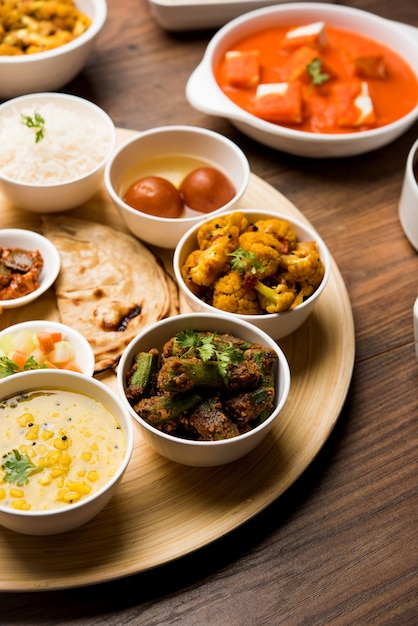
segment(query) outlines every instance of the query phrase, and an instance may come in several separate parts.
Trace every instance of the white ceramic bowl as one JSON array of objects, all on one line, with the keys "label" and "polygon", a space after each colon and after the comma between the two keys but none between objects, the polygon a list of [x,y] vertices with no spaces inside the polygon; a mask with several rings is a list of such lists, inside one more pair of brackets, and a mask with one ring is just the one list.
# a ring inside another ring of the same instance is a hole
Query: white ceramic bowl
[{"label": "white ceramic bowl", "polygon": [[61,533],[74,529],[88,522],[100,512],[109,502],[122,478],[132,455],[134,440],[133,423],[127,410],[113,391],[102,383],[92,378],[76,373],[59,370],[37,370],[3,379],[0,383],[0,401],[17,394],[44,388],[59,389],[64,389],[87,395],[99,401],[113,413],[122,429],[125,436],[126,447],[122,463],[112,478],[96,492],[68,507],[46,511],[23,511],[4,506],[0,500],[0,525],[20,533],[32,535],[49,535]]},{"label": "white ceramic bowl", "polygon": [[[180,464],[203,467],[222,465],[237,460],[250,452],[266,437],[277,419],[287,399],[290,386],[290,370],[284,354],[275,342],[267,335],[254,326],[238,319],[232,320],[222,315],[203,313],[191,313],[168,318],[149,327],[140,333],[127,347],[122,355],[118,370],[118,390],[125,408],[138,423],[145,440],[155,451],[167,458]],[[147,351],[155,347],[161,349],[164,343],[181,331],[187,330],[216,331],[222,333],[228,333],[253,343],[259,343],[264,347],[270,348],[278,354],[278,367],[276,373],[276,394],[274,411],[262,424],[247,433],[232,438],[219,441],[194,441],[183,439],[163,433],[151,426],[135,412],[125,395],[125,384],[126,376],[138,352]]]},{"label": "white ceramic bowl", "polygon": [[14,308],[26,305],[40,296],[53,284],[59,273],[61,263],[59,254],[56,248],[48,239],[37,233],[32,231],[20,229],[0,229],[0,247],[7,248],[18,248],[33,251],[38,250],[42,256],[44,261],[44,265],[40,273],[39,278],[40,285],[38,289],[29,294],[18,298],[6,300],[0,300],[0,308]]},{"label": "white ceramic bowl", "polygon": [[[72,209],[84,203],[96,192],[103,180],[103,173],[106,162],[114,148],[116,140],[116,130],[112,120],[103,109],[87,100],[73,95],[57,93],[35,93],[10,100],[0,105],[0,133],[3,121],[14,118],[16,124],[20,124],[21,114],[30,115],[33,119],[35,113],[41,111],[40,107],[52,106],[55,110],[59,109],[64,117],[67,110],[77,121],[83,119],[86,126],[82,143],[71,143],[65,136],[66,150],[73,150],[72,156],[74,161],[80,161],[89,149],[95,150],[98,157],[91,160],[89,171],[73,177],[62,177],[60,182],[45,182],[35,183],[27,180],[19,174],[20,179],[5,174],[5,168],[0,157],[0,188],[10,202],[19,208],[38,213],[53,213]],[[37,145],[33,136],[33,152],[30,152],[30,159],[35,159],[38,147],[49,154],[53,154],[58,142],[57,133],[48,133],[48,119],[45,119],[45,137]],[[23,152],[16,151],[16,158],[20,164]],[[99,152],[97,145],[99,139],[103,144]],[[58,158],[63,162],[61,154],[57,152],[56,162]],[[43,168],[46,164],[39,162],[39,169]],[[26,155],[31,148],[30,146],[24,153]],[[50,167],[55,167],[53,161]]]},{"label": "white ceramic bowl", "polygon": [[86,338],[77,331],[66,325],[58,322],[43,320],[29,320],[31,321],[22,322],[8,327],[0,332],[0,355],[3,344],[9,343],[4,339],[9,336],[27,332],[35,334],[39,332],[61,332],[63,341],[68,341],[71,345],[73,350],[74,356],[72,360],[78,365],[86,376],[93,376],[95,362],[93,350]]},{"label": "white ceramic bowl", "polygon": [[399,120],[382,127],[354,133],[328,135],[295,130],[267,122],[244,111],[227,98],[216,83],[212,68],[220,61],[226,50],[238,40],[252,33],[281,23],[302,25],[322,21],[335,27],[361,34],[380,42],[397,52],[418,75],[418,31],[412,27],[393,22],[364,11],[344,6],[312,2],[282,4],[249,12],[231,21],[218,31],[209,43],[201,62],[189,78],[186,88],[186,95],[191,105],[204,113],[227,118],[240,130],[252,138],[268,146],[291,154],[315,158],[336,157],[344,157],[364,153],[384,146],[398,137],[410,127],[418,117],[418,102],[412,111]]},{"label": "white ceramic bowl", "polygon": [[[174,248],[182,235],[205,214],[194,212],[185,213],[185,217],[173,218],[163,218],[144,213],[133,208],[123,201],[122,197],[127,189],[138,177],[133,168],[139,163],[153,159],[179,157],[189,157],[199,159],[218,169],[226,175],[235,187],[236,193],[232,200],[216,211],[209,213],[213,215],[236,207],[241,199],[248,185],[250,173],[248,160],[240,148],[229,139],[215,132],[194,126],[181,125],[154,128],[137,135],[118,148],[108,162],[105,169],[105,186],[127,227],[136,236],[147,243],[166,248]],[[177,187],[187,173],[174,168],[170,173],[172,177],[171,181]],[[165,177],[165,172],[158,170],[153,175]]]},{"label": "white ceramic bowl", "polygon": [[405,173],[399,204],[399,216],[402,227],[406,236],[414,248],[418,251],[418,159],[418,138],[414,143],[409,152],[407,159]]},{"label": "white ceramic bowl", "polygon": [[93,48],[98,35],[104,26],[107,15],[107,4],[105,0],[76,0],[77,7],[92,19],[92,24],[85,32],[73,41],[54,49],[38,53],[16,56],[0,56],[0,99],[8,99],[33,92],[58,90],[72,80],[83,68]]},{"label": "white ceramic bowl", "polygon": [[182,276],[181,269],[190,253],[198,248],[197,233],[202,223],[195,225],[183,236],[175,250],[173,261],[174,272],[181,296],[183,296],[190,307],[194,311],[207,312],[217,312],[228,316],[233,321],[240,319],[255,325],[276,340],[283,338],[298,329],[305,321],[311,313],[317,301],[326,287],[329,278],[331,266],[330,256],[326,245],[318,233],[310,226],[287,215],[273,211],[253,209],[240,209],[250,222],[262,219],[278,218],[287,220],[293,227],[297,235],[298,241],[316,241],[320,256],[325,268],[324,276],[321,283],[313,295],[292,310],[281,313],[254,315],[244,315],[223,312],[204,302],[190,291]]}]

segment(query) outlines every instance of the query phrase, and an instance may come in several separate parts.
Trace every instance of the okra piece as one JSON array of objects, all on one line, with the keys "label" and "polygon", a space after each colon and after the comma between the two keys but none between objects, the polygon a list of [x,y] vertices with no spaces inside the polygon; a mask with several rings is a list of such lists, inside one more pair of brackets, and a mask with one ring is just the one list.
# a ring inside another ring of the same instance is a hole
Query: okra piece
[{"label": "okra piece", "polygon": [[137,354],[135,358],[135,363],[131,373],[127,391],[127,396],[130,398],[135,398],[137,399],[149,394],[154,383],[158,365],[159,355],[158,351],[153,349],[148,352],[142,352]]},{"label": "okra piece", "polygon": [[167,394],[165,395],[156,396],[141,399],[134,407],[135,411],[146,421],[152,425],[161,425],[168,421],[175,419],[180,415],[184,413],[196,405],[201,401],[201,397],[197,394],[177,396]]}]

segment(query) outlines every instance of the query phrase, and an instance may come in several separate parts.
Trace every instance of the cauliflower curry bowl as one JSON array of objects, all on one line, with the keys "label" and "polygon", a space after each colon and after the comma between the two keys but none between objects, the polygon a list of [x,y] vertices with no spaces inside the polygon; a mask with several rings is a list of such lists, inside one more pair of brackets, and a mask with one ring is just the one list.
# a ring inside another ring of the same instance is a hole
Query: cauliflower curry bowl
[{"label": "cauliflower curry bowl", "polygon": [[[102,0],[71,0],[52,2],[41,0],[37,2],[23,2],[19,0],[13,0],[2,3],[0,21],[4,27],[0,37],[0,99],[7,99],[34,92],[58,90],[71,81],[84,67],[93,49],[98,36],[106,22],[107,14],[107,3]],[[38,32],[42,21],[43,33]]]},{"label": "cauliflower curry bowl", "polygon": [[277,340],[292,333],[306,320],[326,286],[330,271],[330,256],[326,245],[314,229],[303,222],[277,212],[252,209],[244,209],[204,220],[192,228],[183,236],[175,250],[173,262],[175,275],[182,296],[193,311],[218,312],[229,316],[232,320],[241,319],[254,324]]},{"label": "cauliflower curry bowl", "polygon": [[133,423],[129,414],[115,393],[101,382],[83,374],[56,369],[52,370],[32,370],[0,380],[0,525],[20,533],[32,535],[52,535],[72,530],[89,521],[105,507],[118,487],[130,460],[134,443]]},{"label": "cauliflower curry bowl", "polygon": [[274,340],[255,326],[239,319],[233,319],[214,313],[191,313],[168,318],[145,329],[129,344],[122,355],[117,374],[118,389],[125,407],[140,426],[142,436],[153,449],[164,457],[181,464],[204,467],[220,465],[234,461],[251,452],[273,428],[287,399],[290,386],[290,370],[285,356]]},{"label": "cauliflower curry bowl", "polygon": [[250,172],[248,160],[242,150],[228,138],[220,134],[203,128],[185,125],[181,126],[165,126],[147,130],[131,138],[116,150],[105,168],[105,182],[106,188],[128,229],[142,241],[164,248],[174,248],[183,234],[206,214],[215,214],[235,208],[239,203],[248,185]]},{"label": "cauliflower curry bowl", "polygon": [[317,158],[352,156],[382,147],[403,134],[418,119],[418,40],[413,28],[355,8],[315,2],[296,2],[263,8],[241,15],[221,28],[210,41],[202,60],[190,77],[186,87],[186,96],[193,107],[207,114],[225,117],[244,133],[266,145],[296,155]]}]

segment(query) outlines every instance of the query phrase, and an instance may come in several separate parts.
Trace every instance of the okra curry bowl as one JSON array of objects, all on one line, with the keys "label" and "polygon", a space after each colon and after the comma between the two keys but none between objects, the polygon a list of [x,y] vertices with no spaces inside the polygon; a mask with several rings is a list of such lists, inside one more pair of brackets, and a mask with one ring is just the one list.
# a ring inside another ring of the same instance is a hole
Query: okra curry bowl
[{"label": "okra curry bowl", "polygon": [[10,530],[29,535],[52,535],[72,530],[88,522],[106,506],[120,483],[132,455],[134,439],[133,423],[128,411],[114,392],[102,383],[81,373],[54,369],[43,369],[24,372],[0,379],[0,525]]},{"label": "okra curry bowl", "polygon": [[164,319],[145,329],[130,343],[122,354],[117,373],[118,390],[125,408],[139,424],[143,438],[157,453],[173,461],[184,465],[205,467],[222,465],[236,460],[251,452],[268,434],[278,419],[287,400],[290,386],[290,371],[285,355],[273,339],[255,326],[239,319],[232,320],[225,315],[213,313],[190,313]]}]

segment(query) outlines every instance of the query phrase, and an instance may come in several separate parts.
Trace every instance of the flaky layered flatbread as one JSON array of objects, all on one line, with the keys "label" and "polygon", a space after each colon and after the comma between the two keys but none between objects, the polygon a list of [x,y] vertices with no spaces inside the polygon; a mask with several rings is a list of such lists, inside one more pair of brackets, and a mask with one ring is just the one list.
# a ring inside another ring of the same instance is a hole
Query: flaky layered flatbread
[{"label": "flaky layered flatbread", "polygon": [[42,224],[43,233],[58,249],[61,259],[61,271],[55,284],[58,309],[62,322],[76,329],[86,337],[94,350],[97,372],[113,366],[118,360],[124,348],[142,328],[161,319],[169,314],[175,314],[178,304],[175,297],[176,290],[156,256],[138,240],[132,236],[104,225],[89,221],[62,216],[44,216]]}]

